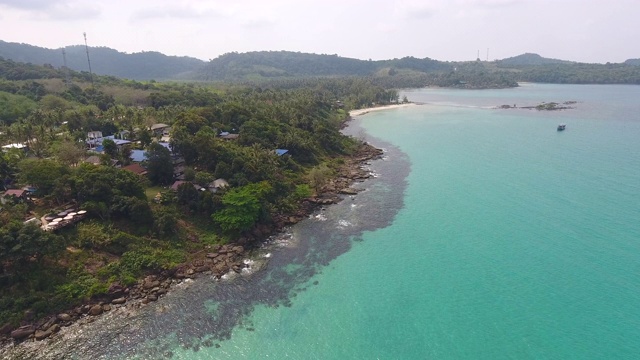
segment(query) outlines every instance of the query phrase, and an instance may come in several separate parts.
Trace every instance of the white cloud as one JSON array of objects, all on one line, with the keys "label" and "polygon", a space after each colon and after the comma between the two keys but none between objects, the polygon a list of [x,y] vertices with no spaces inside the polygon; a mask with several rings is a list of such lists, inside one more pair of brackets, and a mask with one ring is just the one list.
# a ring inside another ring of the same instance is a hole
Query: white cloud
[{"label": "white cloud", "polygon": [[101,10],[97,4],[79,1],[59,0],[55,1],[43,0],[0,0],[0,4],[8,8],[17,10],[27,14],[27,17],[36,20],[70,21],[79,20],[94,19],[100,16]]},{"label": "white cloud", "polygon": [[144,8],[136,11],[132,14],[132,20],[140,20],[138,19],[146,20],[162,18],[192,19],[216,17],[221,15],[218,12],[210,8],[200,9],[190,6],[169,4],[171,5]]}]

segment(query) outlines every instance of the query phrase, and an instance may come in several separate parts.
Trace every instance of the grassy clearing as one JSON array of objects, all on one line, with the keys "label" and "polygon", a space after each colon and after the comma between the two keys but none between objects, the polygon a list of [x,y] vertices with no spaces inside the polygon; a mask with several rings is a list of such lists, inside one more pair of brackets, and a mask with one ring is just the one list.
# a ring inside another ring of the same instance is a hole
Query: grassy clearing
[{"label": "grassy clearing", "polygon": [[168,190],[160,186],[152,186],[154,187],[149,187],[145,189],[145,193],[149,201],[153,201],[153,200],[158,193],[161,192]]}]

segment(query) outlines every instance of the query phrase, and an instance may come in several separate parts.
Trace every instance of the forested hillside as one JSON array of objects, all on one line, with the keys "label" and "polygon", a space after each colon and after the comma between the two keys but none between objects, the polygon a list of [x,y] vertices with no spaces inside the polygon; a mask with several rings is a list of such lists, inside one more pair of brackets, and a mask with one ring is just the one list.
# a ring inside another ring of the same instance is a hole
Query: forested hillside
[{"label": "forested hillside", "polygon": [[515,66],[529,66],[536,65],[559,64],[569,64],[573,62],[563,60],[547,58],[543,57],[538,54],[530,53],[526,53],[514,57],[506,58],[501,60],[497,60],[496,63],[501,67],[507,68]]},{"label": "forested hillside", "polygon": [[[314,203],[308,200],[339,189],[326,187],[348,157],[358,151],[364,144],[339,132],[351,108],[396,102],[399,94],[372,83],[369,79],[324,79],[254,88],[239,84],[173,84],[124,80],[95,75],[92,86],[88,73],[68,72],[70,83],[65,82],[66,71],[0,59],[0,145],[6,146],[0,154],[1,191],[0,222],[0,335],[21,324],[84,302],[108,301],[147,274],[174,271],[182,262],[201,261],[204,254],[231,242],[249,247],[257,239],[291,220],[291,216]],[[225,251],[224,260],[211,269],[217,274],[240,268]],[[83,314],[82,309],[68,318]]]},{"label": "forested hillside", "polygon": [[282,51],[264,51],[244,53],[229,53],[212,60],[199,70],[196,78],[211,81],[232,81],[263,85],[303,78],[323,78],[366,77],[376,84],[388,88],[400,88],[434,86],[469,88],[500,88],[517,86],[516,82],[508,76],[508,72],[489,67],[483,62],[473,62],[449,63],[426,58],[422,59],[411,57],[390,60],[370,61],[346,58],[335,55],[321,55]]},{"label": "forested hillside", "polygon": [[212,60],[199,70],[198,74],[208,80],[226,80],[271,78],[278,77],[308,77],[331,76],[366,76],[373,75],[377,72],[384,69],[399,69],[412,70],[420,72],[444,72],[452,70],[452,65],[427,58],[423,59],[408,57],[400,59],[376,61],[370,61],[342,57],[335,55],[323,55],[283,51],[262,51],[258,52],[238,53],[227,53]]},{"label": "forested hillside", "polygon": [[[96,74],[103,75],[110,75],[122,78],[138,80],[158,80],[175,79],[189,76],[188,73],[192,72],[204,64],[203,60],[187,57],[168,56],[157,52],[144,52],[128,54],[105,47],[89,47],[92,71]],[[23,44],[5,42],[0,40],[0,57],[14,61],[42,65],[48,64],[56,68],[61,68],[64,64],[62,49],[50,49]],[[76,45],[65,47],[67,64],[70,69],[78,71],[89,71],[85,46]]]}]

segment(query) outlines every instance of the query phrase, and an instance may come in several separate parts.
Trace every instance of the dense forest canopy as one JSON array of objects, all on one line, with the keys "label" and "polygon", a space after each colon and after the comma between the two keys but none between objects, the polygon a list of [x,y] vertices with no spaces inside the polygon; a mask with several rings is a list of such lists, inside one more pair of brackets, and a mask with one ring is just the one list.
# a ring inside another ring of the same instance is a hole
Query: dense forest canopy
[{"label": "dense forest canopy", "polygon": [[[207,246],[222,244],[251,233],[256,226],[269,226],[284,213],[295,212],[305,198],[311,197],[342,159],[360,147],[362,142],[340,134],[349,109],[398,102],[398,92],[374,83],[370,78],[309,78],[278,82],[268,85],[140,82],[34,65],[0,59],[0,143],[10,146],[0,151],[0,172],[4,193],[0,192],[0,325],[16,325],[24,319],[25,311],[38,317],[105,294],[112,284],[129,285],[148,272],[174,268]],[[86,210],[81,222],[49,232],[35,223],[70,208]]]}]

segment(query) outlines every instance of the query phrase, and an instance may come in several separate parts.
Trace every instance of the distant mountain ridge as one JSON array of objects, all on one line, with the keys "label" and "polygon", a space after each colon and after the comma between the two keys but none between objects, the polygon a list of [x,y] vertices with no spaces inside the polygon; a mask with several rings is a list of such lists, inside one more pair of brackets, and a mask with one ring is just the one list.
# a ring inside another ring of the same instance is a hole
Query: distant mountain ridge
[{"label": "distant mountain ridge", "polygon": [[399,59],[375,61],[370,61],[343,57],[336,55],[317,54],[286,51],[257,51],[244,53],[227,53],[212,60],[197,71],[197,78],[209,80],[229,80],[286,77],[351,76],[370,76],[384,69],[394,71],[400,69],[424,72],[452,71],[453,65],[428,58],[420,59],[409,57]]},{"label": "distant mountain ridge", "polygon": [[519,55],[513,57],[507,58],[501,60],[497,60],[497,64],[504,66],[530,66],[537,65],[560,64],[571,64],[576,62],[563,60],[548,58],[543,57],[538,54],[532,53],[527,53]]},{"label": "distant mountain ridge", "polygon": [[[128,54],[104,47],[90,47],[91,65],[95,74],[135,80],[181,80],[238,82],[250,84],[278,81],[304,81],[309,78],[328,77],[370,77],[378,85],[387,88],[411,88],[427,86],[451,87],[473,89],[514,87],[520,81],[551,83],[602,84],[640,84],[640,59],[630,59],[623,63],[591,64],[546,58],[534,53],[527,53],[496,61],[468,61],[448,62],[425,58],[406,57],[398,59],[371,61],[332,55],[282,51],[258,51],[242,53],[227,53],[207,62],[189,57],[166,56],[158,52],[145,52]],[[25,44],[9,43],[0,40],[0,58],[37,65],[45,65],[46,71],[24,67],[18,69],[30,69],[28,74],[7,70],[7,74],[0,74],[0,78],[14,79],[35,78],[62,68],[63,62],[62,49],[48,49]],[[81,45],[65,47],[67,63],[70,69],[80,72],[80,76],[88,76],[88,67],[85,47]],[[11,68],[7,63],[5,69]]]},{"label": "distant mountain ridge", "polygon": [[[196,58],[186,57],[169,56],[156,52],[144,52],[128,54],[106,47],[89,47],[92,71],[99,75],[108,75],[136,80],[162,80],[191,77],[188,75],[206,63]],[[62,49],[51,49],[25,44],[7,42],[0,40],[0,57],[14,61],[41,65],[48,64],[58,68],[64,65]],[[77,71],[89,71],[85,46],[80,45],[65,47],[67,66],[71,69]]]}]

